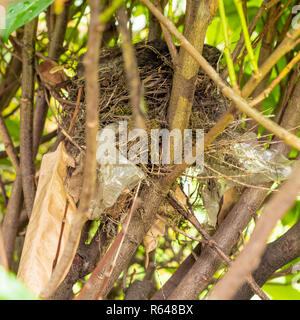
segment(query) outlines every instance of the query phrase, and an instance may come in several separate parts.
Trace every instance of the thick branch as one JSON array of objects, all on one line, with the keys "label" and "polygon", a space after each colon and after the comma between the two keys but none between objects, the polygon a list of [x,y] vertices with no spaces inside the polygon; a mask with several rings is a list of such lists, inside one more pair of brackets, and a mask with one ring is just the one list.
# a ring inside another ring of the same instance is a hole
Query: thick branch
[{"label": "thick branch", "polygon": [[[195,83],[199,68],[199,64],[189,53],[183,45],[179,51],[178,64],[175,69],[169,106],[168,111],[168,120],[170,129],[178,128],[182,130],[186,128],[189,122],[195,90]],[[200,55],[202,52],[207,28],[215,15],[218,7],[217,1],[192,1],[187,7],[184,36]],[[155,14],[144,0],[143,2],[149,7],[153,14]],[[160,11],[152,5],[158,12]],[[158,20],[162,22],[161,19]]]}]

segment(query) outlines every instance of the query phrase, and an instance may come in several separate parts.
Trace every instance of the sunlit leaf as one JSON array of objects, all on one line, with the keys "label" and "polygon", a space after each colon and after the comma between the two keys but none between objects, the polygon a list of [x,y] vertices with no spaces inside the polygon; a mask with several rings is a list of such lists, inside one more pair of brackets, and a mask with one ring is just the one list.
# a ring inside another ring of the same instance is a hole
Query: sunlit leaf
[{"label": "sunlit leaf", "polygon": [[293,208],[289,210],[289,211],[284,217],[282,220],[282,224],[285,226],[287,225],[292,226],[299,220],[300,216],[300,201],[297,201],[293,207]]},{"label": "sunlit leaf", "polygon": [[6,19],[6,27],[3,32],[2,36],[4,41],[7,42],[9,35],[15,30],[30,21],[37,16],[49,6],[54,0],[35,0],[27,1],[21,1],[15,2],[10,4],[7,10]]}]

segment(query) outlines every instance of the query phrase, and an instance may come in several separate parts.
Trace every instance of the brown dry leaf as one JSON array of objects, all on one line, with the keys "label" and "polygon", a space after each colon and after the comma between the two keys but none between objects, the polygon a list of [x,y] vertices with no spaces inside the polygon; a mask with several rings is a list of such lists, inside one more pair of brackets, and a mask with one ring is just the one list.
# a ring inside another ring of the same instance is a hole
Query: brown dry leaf
[{"label": "brown dry leaf", "polygon": [[179,186],[177,186],[174,193],[176,199],[180,205],[184,208],[185,208],[187,204],[187,200],[186,196],[182,190]]},{"label": "brown dry leaf", "polygon": [[[173,196],[174,196],[179,204],[184,208],[185,208],[187,203],[186,196],[182,190],[179,186],[176,186],[176,188],[174,192],[173,191]],[[159,214],[166,215],[170,214],[170,215],[174,214],[174,208],[166,201],[165,201],[158,211]]]},{"label": "brown dry leaf", "polygon": [[145,246],[146,256],[145,267],[147,270],[149,263],[149,253],[154,250],[155,250],[158,244],[159,237],[164,235],[165,231],[165,223],[159,219],[157,219],[152,226],[145,236],[143,240],[144,246]]},{"label": "brown dry leaf", "polygon": [[[66,151],[63,143],[60,144],[55,152],[46,154],[43,158],[41,166],[38,186],[36,196],[32,213],[27,230],[18,274],[18,278],[22,280],[32,292],[38,296],[49,280],[52,272],[53,265],[58,249],[58,244],[60,243],[60,248],[58,258],[58,263],[60,259],[70,232],[70,225],[76,214],[76,206],[72,198],[68,195],[64,185],[68,166],[74,166],[74,160]],[[66,218],[63,223],[67,199],[69,204],[66,214]],[[60,234],[64,223],[62,236],[60,242]]]}]

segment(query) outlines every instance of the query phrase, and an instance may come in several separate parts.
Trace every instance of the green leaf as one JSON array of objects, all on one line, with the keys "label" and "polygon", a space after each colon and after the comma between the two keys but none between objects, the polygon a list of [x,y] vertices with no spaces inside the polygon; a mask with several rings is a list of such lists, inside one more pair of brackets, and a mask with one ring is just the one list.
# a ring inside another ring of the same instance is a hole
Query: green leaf
[{"label": "green leaf", "polygon": [[6,27],[3,31],[2,37],[5,42],[7,42],[9,36],[13,31],[27,23],[37,16],[49,6],[54,0],[35,0],[27,1],[29,0],[14,2],[8,6],[6,17]]},{"label": "green leaf", "polygon": [[286,225],[290,226],[293,226],[300,218],[300,201],[297,201],[293,207],[288,212],[284,217],[282,220],[282,223],[285,227]]},{"label": "green leaf", "polygon": [[[279,284],[271,283],[265,284],[262,288],[271,298],[273,300],[299,300],[300,298],[300,293],[298,289],[291,284],[288,284],[284,282],[282,283],[277,283]],[[297,275],[292,275],[294,276],[296,280]]]},{"label": "green leaf", "polygon": [[37,297],[36,297],[31,293],[28,290],[16,277],[12,272],[7,272],[1,265],[0,268],[0,300],[37,300]]},{"label": "green leaf", "polygon": [[11,119],[9,118],[5,120],[6,124],[7,125],[10,136],[12,137],[14,141],[19,141],[20,129],[20,120],[16,117],[15,117]]}]

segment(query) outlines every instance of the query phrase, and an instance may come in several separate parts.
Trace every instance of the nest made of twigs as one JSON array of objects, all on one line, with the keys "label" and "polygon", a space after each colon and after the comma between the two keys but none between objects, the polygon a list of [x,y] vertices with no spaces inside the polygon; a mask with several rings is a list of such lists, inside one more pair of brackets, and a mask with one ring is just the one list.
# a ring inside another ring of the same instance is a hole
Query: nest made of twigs
[{"label": "nest made of twigs", "polygon": [[[151,128],[167,128],[166,116],[170,98],[173,74],[173,69],[166,43],[161,40],[147,43],[140,43],[135,46],[140,76],[142,82],[145,101],[147,109],[147,122]],[[121,120],[130,120],[132,112],[129,99],[129,94],[126,76],[123,65],[122,51],[119,47],[102,49],[99,64],[99,87],[100,99],[98,109],[99,128],[103,128],[106,124],[117,122]],[[190,124],[190,129],[203,129],[206,133],[227,109],[228,102],[213,82],[209,79],[207,75],[200,71],[196,80],[196,88]],[[83,146],[85,142],[85,97],[83,91],[81,102],[80,110],[77,116],[76,123],[71,134],[72,138],[79,146]],[[84,87],[84,77],[75,77],[68,86],[69,90],[68,100],[75,104],[78,94],[79,87]],[[65,104],[59,113],[60,121],[64,128],[68,128],[74,112],[74,107],[70,104]],[[203,56],[216,68],[220,56],[220,52],[216,48],[204,45]],[[75,150],[71,151],[72,154]]]}]

